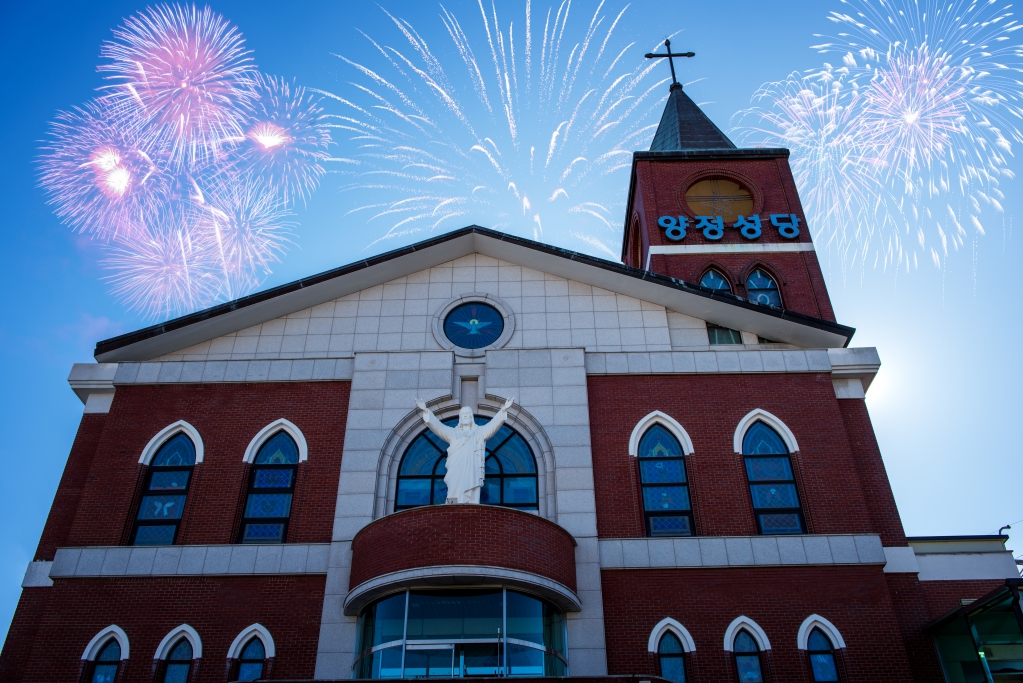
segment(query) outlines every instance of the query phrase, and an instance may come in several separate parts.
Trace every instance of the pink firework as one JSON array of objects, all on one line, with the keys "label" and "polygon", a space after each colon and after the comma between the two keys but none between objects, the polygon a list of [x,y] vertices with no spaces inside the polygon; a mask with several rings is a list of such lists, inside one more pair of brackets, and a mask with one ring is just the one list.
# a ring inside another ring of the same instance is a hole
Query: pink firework
[{"label": "pink firework", "polygon": [[861,146],[872,150],[875,158],[885,161],[899,177],[909,177],[945,157],[954,139],[966,132],[963,121],[968,105],[968,91],[958,80],[959,70],[950,65],[948,54],[933,54],[927,47],[923,47],[894,55],[883,68],[879,68],[864,91],[864,104],[860,117]]},{"label": "pink firework", "polygon": [[237,168],[244,174],[247,181],[263,184],[278,190],[286,204],[298,199],[307,200],[326,171],[323,164],[329,157],[327,150],[332,140],[320,104],[320,98],[313,96],[303,88],[271,76],[257,75],[254,80],[256,97],[250,106],[251,118],[246,128],[244,144],[240,146]]},{"label": "pink firework", "polygon": [[254,190],[242,183],[213,182],[211,192],[199,203],[194,204],[192,222],[208,239],[217,264],[216,276],[220,280],[223,294],[232,298],[257,286],[270,271],[272,264],[279,261],[289,241],[292,226],[288,219],[290,212],[274,195]]},{"label": "pink firework", "polygon": [[176,168],[201,162],[216,152],[225,140],[239,138],[244,135],[244,108],[252,98],[254,64],[238,31],[210,8],[161,5],[147,9],[128,19],[114,33],[115,38],[104,45],[100,54],[110,62],[99,67],[114,84],[107,87],[107,96],[126,126],[138,127],[151,142],[151,151],[164,157]]},{"label": "pink firework", "polygon": [[220,282],[217,276],[218,266],[215,251],[207,236],[183,227],[155,233],[147,232],[117,239],[103,263],[113,274],[103,278],[111,284],[113,293],[130,308],[150,318],[164,318],[176,314],[187,313],[212,304],[220,293]]},{"label": "pink firework", "polygon": [[83,232],[91,233],[102,239],[109,239],[129,233],[151,218],[168,192],[167,178],[160,173],[135,132],[112,124],[110,112],[96,102],[61,114],[52,125],[41,155],[41,181],[58,216],[71,226]]}]

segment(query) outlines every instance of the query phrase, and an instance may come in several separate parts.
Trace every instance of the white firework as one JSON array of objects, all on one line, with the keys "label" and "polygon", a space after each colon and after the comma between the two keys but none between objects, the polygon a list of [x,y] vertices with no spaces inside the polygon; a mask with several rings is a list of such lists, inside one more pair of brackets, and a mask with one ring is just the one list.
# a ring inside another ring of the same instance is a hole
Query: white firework
[{"label": "white firework", "polygon": [[[489,227],[618,259],[631,152],[649,147],[666,93],[667,79],[657,80],[650,74],[656,65],[642,59],[642,50],[617,39],[625,9],[605,15],[603,2],[577,27],[569,0],[536,15],[529,0],[512,20],[498,14],[497,6],[479,4],[479,14],[467,31],[457,16],[442,7],[440,18],[446,33],[443,50],[435,51],[411,23],[388,14],[402,40],[398,47],[365,35],[377,59],[359,62],[340,56],[354,74],[343,93],[327,93],[340,107],[334,125],[349,134],[347,190],[355,200],[354,215],[364,215],[380,241],[460,226],[477,219]],[[610,197],[602,189],[610,175],[623,190]]]}]

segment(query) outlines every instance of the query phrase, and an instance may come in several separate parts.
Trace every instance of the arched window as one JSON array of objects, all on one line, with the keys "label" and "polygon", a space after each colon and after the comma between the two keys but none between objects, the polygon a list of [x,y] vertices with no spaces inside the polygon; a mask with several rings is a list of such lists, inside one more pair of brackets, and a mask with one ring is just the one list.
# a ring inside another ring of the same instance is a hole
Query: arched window
[{"label": "arched window", "polygon": [[746,283],[748,299],[752,302],[759,304],[778,308],[782,308],[782,303],[779,289],[775,281],[764,270],[757,268],[749,276]]},{"label": "arched window", "polygon": [[132,545],[169,545],[174,543],[184,508],[188,489],[196,459],[196,451],[192,440],[180,431],[162,445],[150,462],[132,535]]},{"label": "arched window", "polygon": [[264,645],[260,639],[254,636],[248,642],[242,650],[239,659],[237,680],[242,681],[252,681],[263,677],[264,662],[266,658]]},{"label": "arched window", "polygon": [[779,434],[762,422],[757,420],[747,431],[743,439],[743,454],[758,532],[762,534],[805,534],[805,522],[794,479],[788,449]]},{"label": "arched window", "polygon": [[[499,431],[487,441],[484,484],[480,496],[480,503],[524,509],[538,509],[537,471],[533,453],[524,438],[508,426],[504,424]],[[395,503],[395,511],[426,505],[446,503],[447,491],[444,481],[447,444],[427,429],[412,441],[403,456],[398,475]],[[444,425],[453,426],[457,424],[458,417],[443,420]],[[476,417],[476,424],[486,424],[488,419]]]},{"label": "arched window", "polygon": [[728,280],[716,269],[711,268],[704,273],[700,281],[701,286],[717,291],[731,292],[731,287]]},{"label": "arched window", "polygon": [[736,636],[732,648],[739,683],[763,683],[760,650],[754,638],[745,630],[740,630]]},{"label": "arched window", "polygon": [[172,648],[166,659],[163,679],[163,683],[187,683],[193,662],[193,649],[187,638],[181,638]]},{"label": "arched window", "polygon": [[811,670],[814,682],[839,682],[838,668],[836,663],[834,647],[832,643],[824,633],[818,628],[814,628],[808,639],[807,646],[807,652],[810,659]]},{"label": "arched window", "polygon": [[682,645],[678,638],[671,632],[668,632],[661,638],[658,648],[658,657],[660,665],[661,676],[675,683],[686,683],[684,653]]},{"label": "arched window", "polygon": [[283,430],[277,432],[262,445],[255,457],[250,473],[247,497],[242,519],[239,542],[244,543],[285,543],[296,481],[299,450],[293,438]]},{"label": "arched window", "polygon": [[100,650],[95,659],[91,676],[88,680],[92,683],[113,683],[117,676],[121,655],[121,648],[116,638],[111,638]]},{"label": "arched window", "polygon": [[641,486],[648,536],[687,536],[693,534],[691,506],[686,468],[682,449],[677,439],[662,425],[654,423],[641,438],[638,453]]}]

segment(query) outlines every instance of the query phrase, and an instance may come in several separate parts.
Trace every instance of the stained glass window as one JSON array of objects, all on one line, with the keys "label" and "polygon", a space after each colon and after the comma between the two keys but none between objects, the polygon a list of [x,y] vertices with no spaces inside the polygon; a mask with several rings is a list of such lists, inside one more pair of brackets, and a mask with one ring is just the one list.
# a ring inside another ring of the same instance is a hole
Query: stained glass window
[{"label": "stained glass window", "polygon": [[105,644],[96,657],[91,678],[89,683],[114,683],[117,674],[121,655],[121,649],[119,644],[116,639],[112,638]]},{"label": "stained glass window", "polygon": [[504,319],[496,308],[487,304],[476,302],[470,302],[456,307],[447,316],[444,321],[444,332],[448,339],[456,346],[469,349],[477,349],[490,345],[499,339],[504,329]]},{"label": "stained glass window", "polygon": [[[537,509],[538,501],[536,464],[531,450],[524,438],[508,426],[504,425],[486,443],[485,477],[480,497],[480,503],[525,509]],[[416,438],[405,451],[399,471],[396,494],[395,510],[434,504],[445,504],[448,491],[444,482],[447,444],[427,429]],[[442,421],[445,425],[454,426],[459,421],[457,417]],[[476,424],[487,424],[488,418],[476,417]]]},{"label": "stained glass window", "polygon": [[807,650],[810,661],[813,679],[816,683],[837,682],[839,678],[833,644],[820,629],[815,628],[809,636]]},{"label": "stained glass window", "polygon": [[248,642],[243,649],[239,658],[237,681],[252,681],[261,678],[263,674],[265,655],[265,649],[261,640],[257,637],[253,637]]},{"label": "stained glass window", "polygon": [[758,268],[752,272],[748,278],[746,283],[748,300],[754,303],[778,308],[782,308],[782,303],[779,289],[775,281],[764,271]]},{"label": "stained glass window", "polygon": [[677,439],[663,425],[655,424],[646,431],[640,441],[638,455],[641,486],[648,536],[688,536],[694,533],[692,519],[690,495],[683,452]]},{"label": "stained glass window", "polygon": [[672,633],[668,632],[662,636],[658,648],[658,655],[662,677],[676,683],[686,683],[684,653],[680,640]]},{"label": "stained glass window", "polygon": [[776,432],[764,423],[758,421],[747,430],[743,440],[743,450],[745,465],[758,531],[762,534],[805,534],[804,517],[795,483],[788,450],[784,442]]},{"label": "stained glass window", "polygon": [[132,533],[132,545],[170,545],[174,543],[184,509],[196,455],[194,445],[190,438],[183,433],[178,433],[163,444],[152,459],[146,473],[145,482]]},{"label": "stained glass window", "polygon": [[167,658],[164,672],[163,683],[187,683],[192,664],[192,649],[191,645],[187,639],[183,638],[175,644]]},{"label": "stained glass window", "polygon": [[700,281],[701,286],[717,291],[731,292],[731,287],[728,281],[720,272],[715,269],[710,269],[705,272]]},{"label": "stained glass window", "polygon": [[741,630],[735,638],[733,645],[733,651],[739,683],[763,683],[763,677],[761,667],[760,652],[755,640],[747,631]]},{"label": "stained glass window", "polygon": [[293,499],[299,459],[298,447],[292,437],[283,431],[279,431],[261,446],[254,460],[250,474],[249,485],[240,533],[240,543],[285,543]]},{"label": "stained glass window", "polygon": [[712,178],[699,181],[690,186],[686,192],[686,202],[695,215],[722,216],[724,221],[730,224],[737,220],[738,215],[749,215],[753,213],[754,205],[752,196],[746,189],[734,181],[722,178]]}]

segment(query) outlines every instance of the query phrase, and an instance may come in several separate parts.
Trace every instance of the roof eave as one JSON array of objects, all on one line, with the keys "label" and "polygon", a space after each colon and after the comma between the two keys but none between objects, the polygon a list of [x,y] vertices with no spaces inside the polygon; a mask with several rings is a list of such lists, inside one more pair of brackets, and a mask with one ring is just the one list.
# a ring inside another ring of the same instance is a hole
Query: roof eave
[{"label": "roof eave", "polygon": [[476,252],[633,297],[727,327],[755,332],[769,338],[809,348],[834,348],[846,346],[856,330],[848,327],[786,310],[768,308],[672,278],[476,226],[471,226],[416,244],[137,331],[97,343],[94,356],[100,362],[142,361],[147,360],[347,295]]}]

